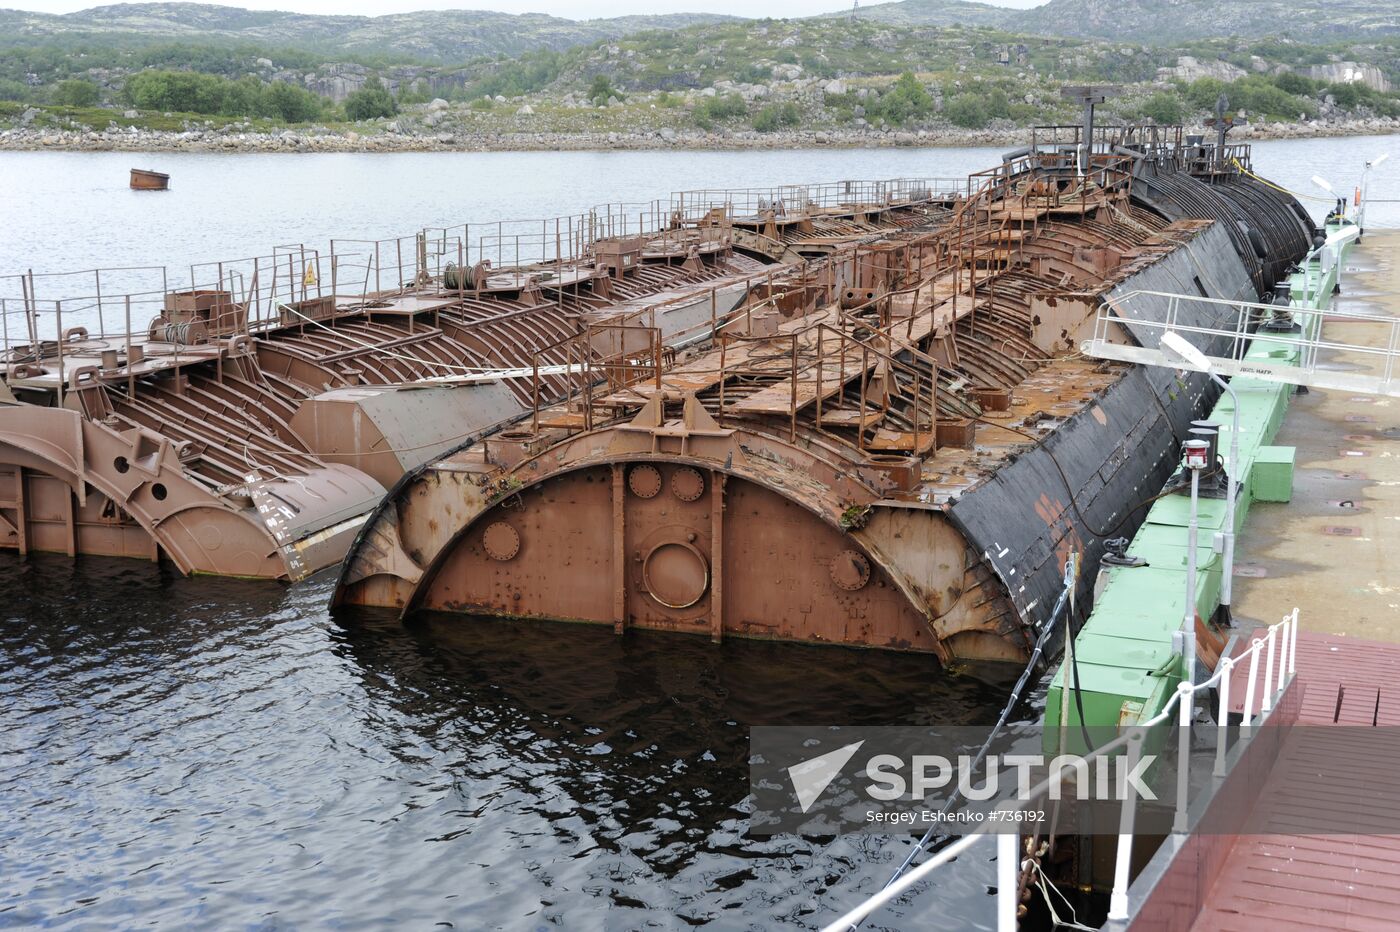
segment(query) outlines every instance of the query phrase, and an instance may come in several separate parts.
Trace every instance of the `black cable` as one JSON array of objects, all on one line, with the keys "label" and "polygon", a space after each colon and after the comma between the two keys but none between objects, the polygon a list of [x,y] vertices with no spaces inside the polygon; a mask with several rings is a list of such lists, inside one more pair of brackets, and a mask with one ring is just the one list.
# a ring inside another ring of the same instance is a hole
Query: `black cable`
[{"label": "black cable", "polygon": [[[1087,754],[1094,750],[1095,746],[1087,730],[1086,718],[1082,698],[1082,692],[1077,660],[1077,653],[1071,649],[1068,652],[1070,656],[1070,673],[1073,677],[1073,689],[1079,720],[1081,735],[1085,745],[1085,753]],[[1067,624],[1066,641],[1073,636],[1073,632],[1067,630],[1072,621]],[[1067,681],[1062,687],[1062,689],[1069,686]]]},{"label": "black cable", "polygon": [[[1071,588],[1077,581],[1066,578],[1067,583],[1037,639],[1027,665],[1012,690],[1008,700],[991,732],[971,764],[969,769],[974,770],[984,761],[992,742],[1020,700],[1020,695],[1038,664],[1049,636],[1062,611],[1068,603]],[[887,888],[898,880],[909,867],[920,852],[926,849],[933,837],[938,824],[936,821],[924,834],[905,859],[882,888]],[[940,811],[940,815],[946,814],[957,799],[960,790],[956,789]],[[1080,705],[1081,728],[1083,725],[1082,699]],[[851,930],[858,929],[860,922],[851,925]],[[1076,687],[1079,680],[1076,673]]]}]

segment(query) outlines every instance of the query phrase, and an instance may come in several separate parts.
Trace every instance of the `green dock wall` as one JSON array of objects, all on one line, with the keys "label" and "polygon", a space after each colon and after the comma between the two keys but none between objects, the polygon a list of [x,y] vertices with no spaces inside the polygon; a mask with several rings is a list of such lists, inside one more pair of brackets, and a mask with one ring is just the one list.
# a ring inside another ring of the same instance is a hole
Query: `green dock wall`
[{"label": "green dock wall", "polygon": [[[1190,493],[1168,495],[1155,502],[1126,552],[1147,562],[1141,567],[1104,567],[1101,590],[1074,643],[1081,696],[1070,696],[1069,723],[1077,729],[1081,702],[1086,725],[1117,726],[1151,718],[1161,711],[1183,677],[1183,659],[1173,645],[1173,635],[1181,628],[1186,606],[1187,531],[1190,515]],[[1272,446],[1296,388],[1242,377],[1231,381],[1240,403],[1239,472],[1240,494],[1236,504],[1236,534],[1241,534],[1254,501],[1286,501],[1291,493],[1292,449]],[[1352,240],[1314,251],[1289,280],[1294,321],[1309,335],[1318,335]],[[1220,605],[1223,555],[1214,551],[1215,536],[1225,528],[1226,500],[1201,498],[1198,511],[1197,585],[1193,596],[1197,615],[1211,619]],[[1255,337],[1246,358],[1298,363],[1299,348],[1284,345],[1262,333]],[[1060,726],[1066,670],[1062,664],[1048,690],[1044,721],[1048,737]],[[1223,394],[1208,417],[1220,426],[1219,451],[1228,463],[1233,415],[1231,396]],[[1323,250],[1330,248],[1337,256],[1330,264],[1324,261]],[[1329,236],[1350,226],[1333,224],[1327,227]]]}]

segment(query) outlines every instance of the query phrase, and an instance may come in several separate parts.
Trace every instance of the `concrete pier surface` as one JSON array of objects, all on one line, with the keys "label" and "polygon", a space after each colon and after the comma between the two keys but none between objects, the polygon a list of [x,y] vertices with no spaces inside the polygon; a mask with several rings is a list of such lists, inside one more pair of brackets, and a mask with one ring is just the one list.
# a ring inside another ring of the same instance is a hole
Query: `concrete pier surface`
[{"label": "concrete pier surface", "polygon": [[[1315,389],[1294,398],[1274,444],[1296,447],[1296,468],[1290,504],[1257,504],[1251,511],[1237,550],[1234,615],[1270,624],[1298,606],[1303,630],[1400,643],[1400,399]],[[1400,230],[1368,231],[1348,258],[1337,306],[1341,310],[1400,317]],[[1383,348],[1388,328],[1377,324],[1325,321],[1322,335]],[[1334,352],[1321,363],[1350,371],[1381,370],[1380,358]]]}]

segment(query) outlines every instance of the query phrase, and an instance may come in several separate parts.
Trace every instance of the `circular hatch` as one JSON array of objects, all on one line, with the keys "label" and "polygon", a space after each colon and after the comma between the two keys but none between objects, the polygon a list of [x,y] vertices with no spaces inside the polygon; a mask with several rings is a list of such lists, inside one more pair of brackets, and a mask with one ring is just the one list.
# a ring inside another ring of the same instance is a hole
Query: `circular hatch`
[{"label": "circular hatch", "polygon": [[487,553],[492,559],[502,562],[509,561],[517,555],[520,545],[520,538],[518,532],[510,525],[504,522],[494,522],[486,528],[483,537],[483,545]]},{"label": "circular hatch", "polygon": [[686,502],[693,502],[697,500],[703,495],[705,488],[705,480],[701,473],[697,470],[688,466],[677,469],[672,476],[671,485],[673,493],[680,500]]},{"label": "circular hatch", "polygon": [[870,576],[870,563],[862,554],[849,549],[841,551],[829,561],[829,573],[833,582],[843,590],[854,591],[861,589],[868,583]]},{"label": "circular hatch", "polygon": [[674,609],[685,609],[697,603],[707,592],[709,580],[708,565],[702,553],[687,542],[666,542],[657,545],[646,556],[643,563],[643,578],[649,595],[661,605]]},{"label": "circular hatch", "polygon": [[662,487],[662,478],[658,469],[653,466],[644,464],[632,468],[628,475],[628,485],[632,492],[637,496],[644,499],[651,499],[659,493]]}]

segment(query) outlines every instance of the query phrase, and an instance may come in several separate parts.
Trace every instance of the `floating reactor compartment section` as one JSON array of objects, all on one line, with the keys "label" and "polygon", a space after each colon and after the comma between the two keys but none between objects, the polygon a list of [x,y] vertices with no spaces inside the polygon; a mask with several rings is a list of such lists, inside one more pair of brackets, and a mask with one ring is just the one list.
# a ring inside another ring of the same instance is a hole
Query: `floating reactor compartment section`
[{"label": "floating reactor compartment section", "polygon": [[[1062,566],[1072,550],[1094,566],[1106,536],[1132,533],[1141,507],[1175,467],[1177,444],[1211,399],[1204,377],[1100,362],[1077,354],[1100,305],[1132,292],[1188,293],[1227,299],[1260,298],[1313,241],[1314,226],[1289,198],[1244,176],[1248,148],[1190,146],[1176,133],[1101,129],[1089,141],[1068,127],[977,175],[945,224],[849,245],[777,274],[720,322],[714,342],[670,353],[648,320],[617,318],[580,333],[568,354],[587,373],[565,399],[537,405],[511,425],[406,475],[365,525],[342,570],[335,603],[461,614],[463,624],[490,624],[489,616],[563,620],[629,628],[926,652],[941,657],[1023,662],[1062,585]],[[1091,601],[1086,572],[1079,604]]]},{"label": "floating reactor compartment section", "polygon": [[944,220],[954,194],[923,181],[901,180],[687,193],[648,205],[614,205],[567,217],[431,230],[380,242],[333,240],[329,250],[280,246],[272,255],[192,266],[186,288],[170,289],[184,271],[116,269],[0,278],[4,368],[0,372],[0,549],[164,560],[182,573],[296,580],[340,561],[376,505],[406,472],[573,393],[604,370],[584,367],[576,346],[583,333],[623,335],[609,320],[644,320],[657,341],[650,350],[668,355],[705,339],[752,293],[768,293],[771,275],[852,243]]}]

